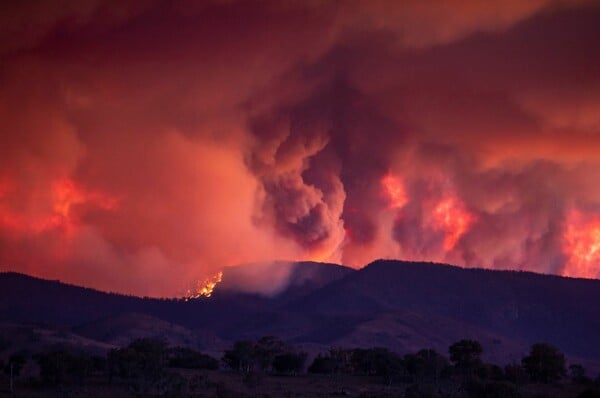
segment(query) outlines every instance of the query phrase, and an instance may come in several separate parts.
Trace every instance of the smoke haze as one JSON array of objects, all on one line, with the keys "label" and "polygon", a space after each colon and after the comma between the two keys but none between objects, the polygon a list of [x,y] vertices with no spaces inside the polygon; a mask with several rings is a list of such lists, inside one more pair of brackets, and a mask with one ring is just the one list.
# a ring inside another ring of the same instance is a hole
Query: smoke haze
[{"label": "smoke haze", "polygon": [[530,270],[579,277],[600,278],[600,3],[593,1],[388,1],[288,2],[266,1],[44,1],[8,1],[0,9],[0,269],[18,271],[111,291],[156,296],[174,296],[193,280],[208,278],[225,266],[282,259],[327,261],[359,266],[380,257],[447,262],[469,267]]}]

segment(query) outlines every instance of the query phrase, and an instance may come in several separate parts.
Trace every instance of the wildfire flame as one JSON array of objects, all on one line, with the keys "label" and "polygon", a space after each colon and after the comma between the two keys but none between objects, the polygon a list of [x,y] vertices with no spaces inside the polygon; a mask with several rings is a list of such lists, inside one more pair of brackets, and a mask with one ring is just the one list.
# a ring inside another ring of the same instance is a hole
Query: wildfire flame
[{"label": "wildfire flame", "polygon": [[192,299],[197,299],[201,297],[211,297],[215,287],[222,281],[223,272],[219,272],[213,276],[202,281],[198,281],[195,288],[189,289],[186,292],[184,296],[184,300],[188,301]]},{"label": "wildfire flame", "polygon": [[562,272],[564,276],[596,278],[600,275],[600,216],[585,218],[581,212],[574,210],[569,214],[566,228],[563,235],[564,243],[564,252],[569,257],[566,265]]}]

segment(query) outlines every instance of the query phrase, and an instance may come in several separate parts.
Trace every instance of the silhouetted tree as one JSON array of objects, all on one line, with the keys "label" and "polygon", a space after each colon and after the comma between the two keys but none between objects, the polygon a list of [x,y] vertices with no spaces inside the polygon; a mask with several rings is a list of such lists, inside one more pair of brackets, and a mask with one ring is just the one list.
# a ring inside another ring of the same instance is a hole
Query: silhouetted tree
[{"label": "silhouetted tree", "polygon": [[337,371],[337,366],[336,362],[333,358],[328,355],[318,354],[315,358],[310,366],[309,365],[308,371],[309,373],[322,374],[331,374]]},{"label": "silhouetted tree", "polygon": [[376,373],[374,356],[372,355],[373,351],[371,349],[357,348],[352,350],[350,361],[354,373],[372,375]]},{"label": "silhouetted tree", "polygon": [[449,363],[445,357],[432,349],[423,349],[417,352],[416,357],[420,363],[420,372],[419,377],[426,380],[436,382],[448,373]]},{"label": "silhouetted tree", "polygon": [[400,356],[395,353],[383,348],[376,349],[373,350],[376,373],[378,376],[382,376],[388,385],[390,385],[405,373],[404,365]]},{"label": "silhouetted tree", "polygon": [[218,361],[214,358],[208,355],[197,352],[188,348],[177,347],[167,349],[168,366],[174,368],[197,369],[207,369],[214,370],[218,369]]},{"label": "silhouetted tree", "polygon": [[323,373],[328,374],[332,373],[343,374],[349,374],[353,373],[352,350],[349,350],[338,347],[334,347],[329,350],[327,354],[319,354],[312,363],[308,370],[311,373]]},{"label": "silhouetted tree", "polygon": [[522,359],[522,364],[532,380],[538,382],[547,383],[556,381],[566,374],[565,363],[565,355],[555,347],[549,344],[543,343],[537,343],[531,347],[529,355]]},{"label": "silhouetted tree", "polygon": [[335,373],[348,374],[353,372],[351,360],[352,355],[352,351],[350,350],[339,347],[330,348],[328,355],[334,360],[335,366]]},{"label": "silhouetted tree", "polygon": [[587,378],[585,374],[585,369],[582,365],[578,364],[573,364],[569,366],[569,377],[572,383],[575,384],[586,384],[591,382],[591,379]]},{"label": "silhouetted tree", "polygon": [[278,355],[285,352],[289,349],[284,342],[275,336],[264,336],[255,343],[253,350],[254,350],[253,355],[257,364],[262,371],[269,371],[272,365],[274,358]]},{"label": "silhouetted tree", "polygon": [[305,352],[286,352],[275,356],[272,362],[272,366],[275,371],[281,373],[291,373],[293,374],[301,372],[303,370],[307,355]]},{"label": "silhouetted tree", "polygon": [[449,347],[450,361],[454,363],[455,368],[463,377],[470,378],[476,375],[482,366],[481,357],[483,350],[481,344],[475,340],[463,339],[453,344]]},{"label": "silhouetted tree", "polygon": [[449,347],[450,361],[460,368],[469,368],[480,364],[481,360],[480,358],[483,351],[481,344],[474,340],[463,339],[453,344]]},{"label": "silhouetted tree", "polygon": [[231,349],[225,351],[222,360],[229,368],[240,372],[247,373],[252,369],[256,361],[255,350],[255,344],[251,341],[236,341]]},{"label": "silhouetted tree", "polygon": [[517,363],[513,363],[505,366],[504,371],[504,375],[507,380],[515,384],[519,385],[524,384],[529,380],[529,376],[527,372],[523,366]]},{"label": "silhouetted tree", "polygon": [[385,348],[377,348],[364,349],[358,348],[352,350],[350,359],[352,372],[355,373],[369,375],[379,375],[383,374],[390,363],[394,361],[394,358],[401,362],[401,357]]},{"label": "silhouetted tree", "polygon": [[143,394],[147,393],[152,389],[157,387],[161,380],[161,378],[166,376],[165,370],[167,363],[167,346],[164,341],[147,338],[133,340],[127,347],[111,350],[108,355],[108,360],[109,372],[111,379],[115,375],[129,381],[131,388]]},{"label": "silhouetted tree", "polygon": [[239,341],[235,342],[232,348],[225,351],[222,361],[231,369],[247,374],[252,371],[268,372],[272,370],[281,373],[294,373],[302,370],[306,359],[306,353],[297,350],[276,337],[270,336],[266,336],[255,342],[251,341]]},{"label": "silhouetted tree", "polygon": [[389,385],[393,380],[404,374],[405,370],[402,362],[402,358],[397,354],[385,348],[376,347],[368,349],[355,349],[351,351],[351,368],[353,373],[382,376]]},{"label": "silhouetted tree", "polygon": [[172,361],[181,367],[218,366],[215,359],[185,348],[176,348],[170,349],[163,340],[149,338],[141,338],[132,341],[127,347],[111,350],[107,360],[110,377],[118,376],[127,382],[132,391],[142,396],[182,397],[187,396],[187,380],[178,373],[167,371],[167,365]]},{"label": "silhouetted tree", "polygon": [[53,386],[76,383],[80,385],[84,384],[85,380],[91,373],[93,365],[92,358],[84,353],[74,353],[64,350],[56,350],[36,355],[36,359],[40,367],[40,377],[43,383],[49,385]]}]

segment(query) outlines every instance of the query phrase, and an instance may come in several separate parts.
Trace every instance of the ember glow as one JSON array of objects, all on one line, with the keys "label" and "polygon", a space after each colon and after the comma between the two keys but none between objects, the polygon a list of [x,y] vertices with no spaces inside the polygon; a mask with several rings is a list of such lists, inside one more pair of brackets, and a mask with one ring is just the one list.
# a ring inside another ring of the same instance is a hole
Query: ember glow
[{"label": "ember glow", "polygon": [[288,2],[243,0],[190,2],[89,0],[8,2],[0,16],[0,268],[107,290],[151,296],[174,296],[192,281],[210,279],[226,266],[279,260],[313,260],[338,262],[357,267],[382,257],[445,262],[467,267],[528,270],[580,277],[599,278],[598,233],[600,202],[600,3],[593,1],[534,0],[512,1],[383,1]]}]

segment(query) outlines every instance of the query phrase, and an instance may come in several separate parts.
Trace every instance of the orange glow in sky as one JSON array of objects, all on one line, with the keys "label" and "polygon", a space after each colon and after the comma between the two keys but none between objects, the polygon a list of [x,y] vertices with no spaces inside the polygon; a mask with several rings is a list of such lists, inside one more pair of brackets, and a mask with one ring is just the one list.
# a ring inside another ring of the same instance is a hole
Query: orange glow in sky
[{"label": "orange glow in sky", "polygon": [[387,197],[389,201],[389,207],[393,209],[398,209],[403,207],[408,201],[408,197],[405,191],[404,185],[402,180],[398,177],[392,174],[388,173],[381,181],[385,191]]},{"label": "orange glow in sky", "polygon": [[208,279],[226,266],[277,260],[316,260],[362,266],[377,258],[423,259],[464,266],[600,277],[600,53],[597,39],[600,14],[599,2],[542,0],[500,1],[412,1],[286,2],[267,0],[187,2],[128,1],[112,13],[113,1],[81,0],[68,7],[51,0],[12,2],[0,12],[0,221],[0,271],[24,272],[106,290],[149,296],[181,295],[191,281]]},{"label": "orange glow in sky", "polygon": [[[460,239],[469,229],[475,220],[475,216],[468,211],[462,201],[456,195],[448,195],[436,202],[428,217],[428,223],[436,230],[444,232],[444,241],[443,245],[446,252],[451,251]],[[389,173],[382,178],[381,183],[384,189],[386,196],[389,201],[388,207],[391,209],[399,209],[403,207],[407,204],[409,199],[402,178],[396,175]]]},{"label": "orange glow in sky", "polygon": [[437,229],[443,230],[445,235],[444,242],[444,249],[448,251],[452,250],[460,239],[467,231],[475,220],[474,216],[466,210],[461,201],[457,198],[450,196],[442,200],[435,206],[432,217],[433,222]]},{"label": "orange glow in sky", "polygon": [[600,216],[592,217],[586,217],[580,212],[575,210],[570,213],[568,217],[567,226],[564,232],[564,249],[565,253],[568,257],[568,261],[563,271],[563,275],[577,277],[597,278],[600,271]]},{"label": "orange glow in sky", "polygon": [[[18,211],[12,209],[0,202],[0,224],[18,234],[39,234],[49,230],[58,229],[63,229],[65,233],[70,233],[78,221],[73,213],[73,207],[79,205],[87,203],[102,209],[109,210],[116,206],[117,200],[105,194],[97,192],[88,192],[81,188],[72,179],[65,178],[57,180],[51,184],[49,195],[39,195],[41,199],[35,204],[42,210]],[[5,182],[3,185],[4,189],[0,189],[0,200],[2,197],[2,191],[9,192],[15,185]]]},{"label": "orange glow in sky", "polygon": [[54,183],[52,188],[53,204],[53,209],[56,214],[66,218],[68,218],[70,214],[72,206],[82,203],[86,200],[84,193],[76,187],[72,180],[64,179]]}]

